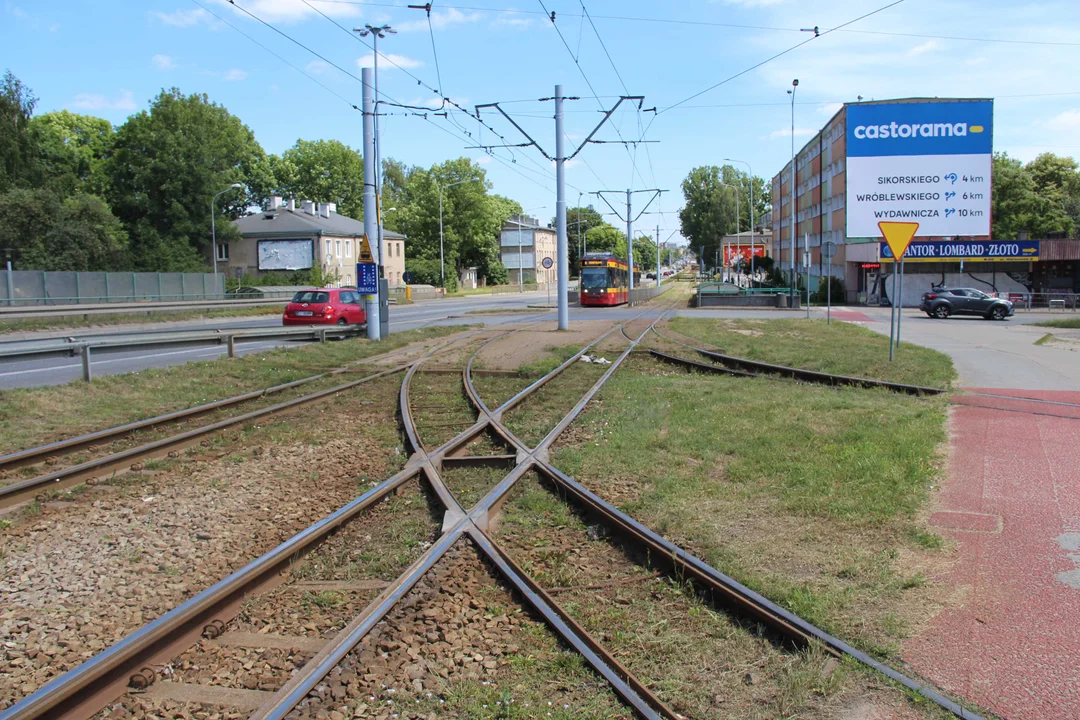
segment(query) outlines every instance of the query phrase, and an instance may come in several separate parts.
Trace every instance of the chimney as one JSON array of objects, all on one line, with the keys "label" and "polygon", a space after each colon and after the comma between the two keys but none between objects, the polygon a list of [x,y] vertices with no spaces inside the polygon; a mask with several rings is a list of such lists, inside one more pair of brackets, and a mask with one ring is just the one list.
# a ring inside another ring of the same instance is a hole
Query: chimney
[{"label": "chimney", "polygon": [[331,202],[326,204],[327,210],[327,218],[328,216],[337,212],[336,207],[336,203]]},{"label": "chimney", "polygon": [[271,195],[269,198],[269,203],[268,210],[276,210],[282,206],[282,197],[278,195]]},{"label": "chimney", "polygon": [[329,216],[328,208],[326,203],[318,203],[317,208],[318,215],[325,218]]},{"label": "chimney", "polygon": [[289,198],[287,202],[287,209],[290,211],[295,212],[296,208],[296,203],[295,198]]},{"label": "chimney", "polygon": [[302,212],[311,215],[315,215],[315,203],[310,200],[301,200],[301,208]]}]

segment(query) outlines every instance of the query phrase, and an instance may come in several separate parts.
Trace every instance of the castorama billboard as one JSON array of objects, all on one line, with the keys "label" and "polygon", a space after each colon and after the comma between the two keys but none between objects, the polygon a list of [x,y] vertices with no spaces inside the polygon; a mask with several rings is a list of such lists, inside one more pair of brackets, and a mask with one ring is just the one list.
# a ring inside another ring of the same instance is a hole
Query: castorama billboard
[{"label": "castorama billboard", "polygon": [[848,105],[846,113],[846,202],[847,214],[846,233],[848,237],[880,237],[879,221],[919,222],[918,236],[988,236],[990,232],[993,103],[989,100],[960,100]]}]

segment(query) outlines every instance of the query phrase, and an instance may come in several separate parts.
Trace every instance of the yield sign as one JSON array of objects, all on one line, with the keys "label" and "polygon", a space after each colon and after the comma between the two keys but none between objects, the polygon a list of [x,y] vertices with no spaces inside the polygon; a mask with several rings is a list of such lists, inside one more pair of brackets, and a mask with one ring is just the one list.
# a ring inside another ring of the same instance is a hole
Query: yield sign
[{"label": "yield sign", "polygon": [[879,228],[893,255],[893,259],[898,262],[903,256],[919,226],[918,222],[889,222],[883,221],[878,223]]},{"label": "yield sign", "polygon": [[363,263],[370,263],[374,262],[370,245],[367,234],[363,234],[358,253],[358,262]]}]

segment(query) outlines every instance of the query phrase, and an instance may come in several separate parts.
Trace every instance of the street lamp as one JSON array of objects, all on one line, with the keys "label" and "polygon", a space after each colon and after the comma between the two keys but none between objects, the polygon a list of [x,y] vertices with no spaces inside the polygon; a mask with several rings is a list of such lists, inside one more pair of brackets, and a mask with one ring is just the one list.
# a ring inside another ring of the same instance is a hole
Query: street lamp
[{"label": "street lamp", "polygon": [[[374,143],[375,151],[374,166],[375,164],[374,182],[377,207],[381,202],[381,164],[379,158],[379,119],[378,106],[379,102],[378,79],[378,40],[384,38],[386,34],[396,34],[397,31],[392,29],[389,25],[377,26],[367,24],[363,27],[357,27],[353,29],[362,39],[371,35],[373,42],[373,68],[374,80],[373,87],[375,98],[375,110],[373,120],[375,141]],[[377,245],[379,250],[378,261],[378,277],[381,278],[383,274],[383,258],[382,254],[383,240],[383,229],[381,212],[379,212],[376,219],[377,225]]]},{"label": "street lamp", "polygon": [[443,227],[443,190],[458,185],[470,182],[481,182],[481,180],[476,178],[459,181],[444,186],[440,185],[437,179],[433,177],[432,178],[439,190],[439,215],[440,231],[439,235],[440,243],[440,272],[442,288],[445,294],[444,252]]},{"label": "street lamp", "polygon": [[754,273],[754,256],[755,242],[754,229],[755,225],[753,196],[754,178],[751,166],[745,161],[728,158],[723,159],[728,162],[736,162],[747,166],[749,174],[749,181],[750,189],[749,196],[751,231],[751,253],[750,257],[751,279],[753,283]]},{"label": "street lamp", "polygon": [[793,306],[795,294],[795,242],[796,202],[796,175],[794,131],[794,106],[795,92],[799,83],[798,79],[793,79],[792,88],[786,92],[791,95],[791,182],[791,256],[790,260],[791,274],[791,283],[789,297],[789,306]]},{"label": "street lamp", "polygon": [[219,196],[234,189],[238,189],[244,186],[239,183],[234,183],[227,188],[213,195],[211,205],[212,237],[213,271],[216,277],[217,271],[217,257],[215,205],[216,199]]},{"label": "street lamp", "polygon": [[[547,208],[545,206],[539,206],[522,211],[518,220],[518,244],[519,274],[519,292],[523,292],[523,270],[522,247],[522,225],[525,217],[525,213]],[[536,259],[535,255],[536,247],[535,230],[534,232],[533,244],[534,250],[534,268]]]}]

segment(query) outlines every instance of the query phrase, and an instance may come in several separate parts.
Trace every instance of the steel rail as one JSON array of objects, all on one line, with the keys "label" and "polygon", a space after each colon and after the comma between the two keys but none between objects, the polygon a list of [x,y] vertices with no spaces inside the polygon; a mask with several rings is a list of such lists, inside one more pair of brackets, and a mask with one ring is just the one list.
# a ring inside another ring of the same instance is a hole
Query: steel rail
[{"label": "steel rail", "polygon": [[753,373],[760,377],[771,375],[800,381],[833,386],[847,386],[867,388],[883,388],[892,391],[920,396],[927,395],[936,395],[947,393],[947,389],[833,374],[790,367],[737,357],[689,345],[665,335],[653,327],[653,332],[659,337],[683,346],[711,359],[751,372],[758,369],[762,373]]},{"label": "steel rail", "polygon": [[[365,493],[183,603],[75,668],[65,673],[0,713],[0,720],[29,720],[33,718],[89,718],[125,692],[133,675],[147,670],[151,681],[155,677],[152,666],[165,663],[194,644],[211,625],[211,621],[235,617],[245,599],[258,592],[271,589],[282,581],[281,574],[328,535],[420,473],[416,464],[407,463],[404,468]],[[463,338],[436,345],[419,361],[378,374],[387,375],[403,371],[449,345],[476,334],[472,332]],[[375,379],[375,375],[364,378],[361,383]]]},{"label": "steel rail", "polygon": [[[556,468],[546,459],[535,457],[535,468],[552,481],[581,507],[603,521],[608,526],[648,550],[651,558],[666,564],[679,576],[693,578],[735,607],[801,644],[819,642],[827,651],[836,656],[846,655],[897,682],[964,720],[982,720],[981,716],[963,707],[929,685],[915,680],[829,634],[717,570],[614,507]],[[466,375],[466,391],[482,413],[486,414],[494,427],[500,427],[502,421],[492,415],[479,400],[470,376]],[[663,316],[654,321],[607,372],[611,373]],[[538,449],[548,446],[556,440],[561,430],[557,427],[538,445]],[[515,438],[520,450],[524,449],[520,441]],[[504,428],[510,438],[514,435]]]},{"label": "steel rail", "polygon": [[326,398],[338,393],[407,368],[403,366],[368,375],[359,379],[253,411],[109,455],[9,485],[0,488],[0,508],[8,507],[31,499],[43,491],[67,488],[93,478],[116,472],[140,459],[167,457],[170,453],[192,445],[204,437],[228,428]]},{"label": "steel rail", "polygon": [[[492,424],[489,417],[478,418],[476,424],[430,453],[424,447],[412,422],[407,385],[419,367],[417,363],[403,381],[400,402],[406,433],[415,451],[413,462],[422,469],[447,511],[443,534],[433,547],[396,580],[320,653],[302,668],[258,710],[251,716],[251,720],[283,720],[366,635],[445,554],[463,534],[468,533],[475,543],[486,552],[480,527],[486,527],[489,512],[534,465],[533,450],[517,455],[518,464],[494,487],[466,513],[442,481],[434,461],[456,447],[466,443]],[[607,653],[598,653],[591,648],[600,647],[596,641],[567,624],[543,597],[529,590],[527,582],[501,559],[504,554],[494,550],[496,556],[488,555],[512,584],[522,590],[522,595],[571,646],[583,651],[584,656],[603,678],[608,679],[616,693],[643,717],[655,718],[656,699],[646,700],[636,689],[641,683],[625,681]],[[484,346],[515,331],[495,336],[473,353],[463,374],[467,381],[470,363]],[[571,361],[567,361],[547,375],[553,377],[566,369]],[[608,335],[610,331],[589,345],[586,349]],[[543,383],[532,383],[533,392]],[[571,413],[581,413],[576,407]]]}]

